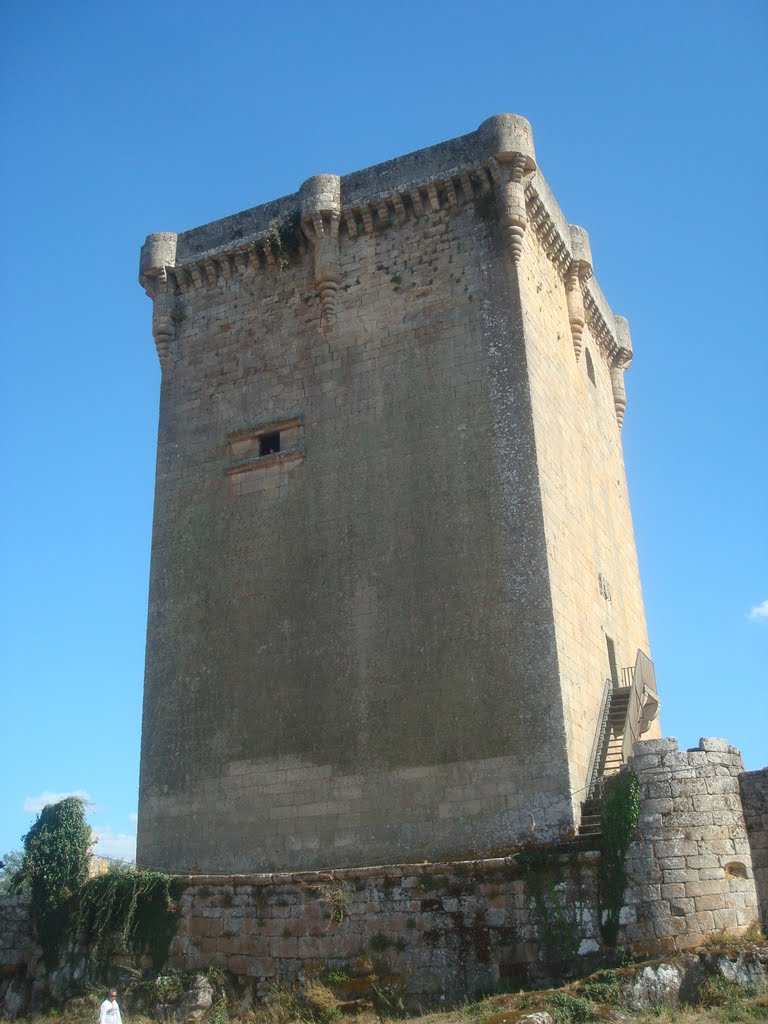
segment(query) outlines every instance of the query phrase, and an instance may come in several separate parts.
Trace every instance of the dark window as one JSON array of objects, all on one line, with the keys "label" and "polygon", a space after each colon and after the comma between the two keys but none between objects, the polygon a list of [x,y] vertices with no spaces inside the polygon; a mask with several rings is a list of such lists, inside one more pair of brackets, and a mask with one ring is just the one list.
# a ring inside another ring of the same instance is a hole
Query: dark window
[{"label": "dark window", "polygon": [[596,381],[593,361],[590,353],[588,349],[585,349],[585,359],[588,376],[593,385],[596,385]]},{"label": "dark window", "polygon": [[619,687],[619,677],[614,642],[612,638],[606,636],[608,658],[610,673],[610,677],[614,688]]},{"label": "dark window", "polygon": [[280,450],[280,431],[264,434],[259,437],[259,455],[263,456],[279,452]]}]

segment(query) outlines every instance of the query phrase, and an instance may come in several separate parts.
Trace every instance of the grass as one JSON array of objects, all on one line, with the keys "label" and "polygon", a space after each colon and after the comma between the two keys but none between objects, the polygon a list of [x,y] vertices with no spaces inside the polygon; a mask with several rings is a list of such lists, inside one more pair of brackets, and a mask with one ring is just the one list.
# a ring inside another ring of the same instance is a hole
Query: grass
[{"label": "grass", "polygon": [[[596,1001],[566,989],[506,996],[495,996],[447,1010],[410,1017],[399,1017],[401,1024],[514,1024],[523,1014],[546,1010],[556,1024],[591,1024],[595,1022],[625,1022],[631,1024],[755,1024],[768,1021],[768,994],[759,994],[720,979],[713,979],[701,1005],[664,1008],[656,1007],[637,1014],[610,1002]],[[364,1010],[353,1017],[346,1017],[316,982],[308,999],[299,1002],[289,993],[285,993],[264,1009],[245,1015],[246,1024],[329,1024],[347,1019],[359,1024],[376,1024],[393,1018],[385,1011]],[[30,1024],[92,1024],[97,1017],[100,996],[71,999],[64,1008],[24,1018]],[[212,1006],[203,1019],[203,1024],[228,1024],[234,1019],[221,1002]],[[132,1013],[126,1015],[131,1024],[158,1024],[151,1018]]]}]

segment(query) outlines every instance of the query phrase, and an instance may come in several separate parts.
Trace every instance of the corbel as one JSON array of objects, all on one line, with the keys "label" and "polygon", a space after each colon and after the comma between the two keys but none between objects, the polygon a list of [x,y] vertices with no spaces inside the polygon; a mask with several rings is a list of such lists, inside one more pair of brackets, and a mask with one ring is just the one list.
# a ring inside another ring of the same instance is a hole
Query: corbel
[{"label": "corbel", "polygon": [[582,228],[576,225],[569,225],[571,257],[565,272],[565,285],[568,313],[572,340],[577,363],[582,351],[582,336],[586,321],[586,315],[583,294],[583,287],[592,275],[592,259],[588,233]]},{"label": "corbel", "polygon": [[210,287],[214,287],[217,283],[218,278],[216,262],[212,259],[208,259],[203,262],[202,267],[206,277],[207,282]]},{"label": "corbel", "polygon": [[300,188],[301,216],[302,228],[313,250],[315,286],[321,301],[322,321],[326,326],[332,323],[335,313],[338,289],[341,282],[339,236],[339,227],[341,210],[340,189],[340,178],[335,175],[318,175],[307,180]]},{"label": "corbel", "polygon": [[253,270],[257,272],[261,269],[261,261],[260,246],[254,243],[248,247],[247,254],[249,263]]},{"label": "corbel", "polygon": [[632,358],[633,352],[630,332],[627,320],[619,316],[615,316],[616,338],[618,347],[610,365],[610,375],[615,411],[619,429],[622,429],[626,406],[626,394],[624,382],[624,373]]},{"label": "corbel", "polygon": [[350,238],[354,238],[358,235],[358,230],[355,211],[349,209],[344,211],[344,218],[348,234]]},{"label": "corbel", "polygon": [[203,289],[204,283],[202,273],[199,263],[196,262],[191,264],[187,268],[192,279],[195,289]]},{"label": "corbel", "polygon": [[460,174],[459,179],[465,202],[470,202],[474,201],[474,188],[469,173],[465,171]]},{"label": "corbel", "polygon": [[179,266],[174,268],[173,272],[176,282],[177,288],[182,294],[186,294],[189,290],[190,286],[190,279],[184,267]]},{"label": "corbel", "polygon": [[423,212],[423,203],[421,194],[419,189],[415,188],[409,192],[409,194],[414,210],[416,217],[420,216]]}]

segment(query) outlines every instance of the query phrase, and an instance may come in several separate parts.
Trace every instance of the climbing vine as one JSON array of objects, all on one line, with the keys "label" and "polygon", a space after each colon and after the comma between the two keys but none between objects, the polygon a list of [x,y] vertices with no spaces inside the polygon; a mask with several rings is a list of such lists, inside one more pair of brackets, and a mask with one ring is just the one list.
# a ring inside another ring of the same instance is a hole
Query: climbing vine
[{"label": "climbing vine", "polygon": [[81,890],[76,914],[75,927],[93,959],[107,960],[113,951],[121,949],[136,956],[148,950],[156,968],[161,967],[167,957],[169,945],[176,931],[179,906],[180,884],[171,876],[151,871],[126,871],[99,876],[89,881]]},{"label": "climbing vine", "polygon": [[[569,960],[576,954],[583,938],[584,928],[582,900],[576,901],[573,906],[567,906],[558,887],[558,880],[564,878],[561,852],[549,848],[532,846],[514,855],[515,865],[525,876],[532,895],[543,946],[550,962],[561,963]],[[572,853],[568,859],[568,866],[573,883],[580,889],[578,856]]]},{"label": "climbing vine", "polygon": [[601,934],[607,946],[614,946],[618,935],[619,921],[627,882],[626,855],[636,831],[639,818],[640,798],[640,786],[635,772],[631,769],[622,772],[606,780],[601,819],[601,855],[599,873],[599,895],[601,914]]},{"label": "climbing vine", "polygon": [[68,927],[71,901],[87,878],[89,852],[92,841],[92,831],[85,821],[83,800],[73,796],[53,804],[45,806],[30,829],[23,838],[24,850],[21,868],[14,880],[15,886],[28,885],[46,965],[50,967],[55,964]]}]

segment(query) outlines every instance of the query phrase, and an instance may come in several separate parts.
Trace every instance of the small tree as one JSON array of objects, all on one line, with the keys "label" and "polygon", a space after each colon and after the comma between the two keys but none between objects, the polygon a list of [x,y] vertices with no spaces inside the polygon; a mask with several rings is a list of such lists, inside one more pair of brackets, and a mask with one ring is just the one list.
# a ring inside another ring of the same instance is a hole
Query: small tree
[{"label": "small tree", "polygon": [[22,872],[23,860],[23,853],[18,850],[13,850],[3,856],[0,860],[0,895],[5,895],[28,891],[28,886]]},{"label": "small tree", "polygon": [[70,900],[87,879],[89,853],[92,840],[92,831],[85,821],[83,800],[78,797],[68,797],[58,803],[45,806],[23,839],[24,851],[20,875],[28,884],[46,962],[50,967],[55,963],[66,928]]}]

